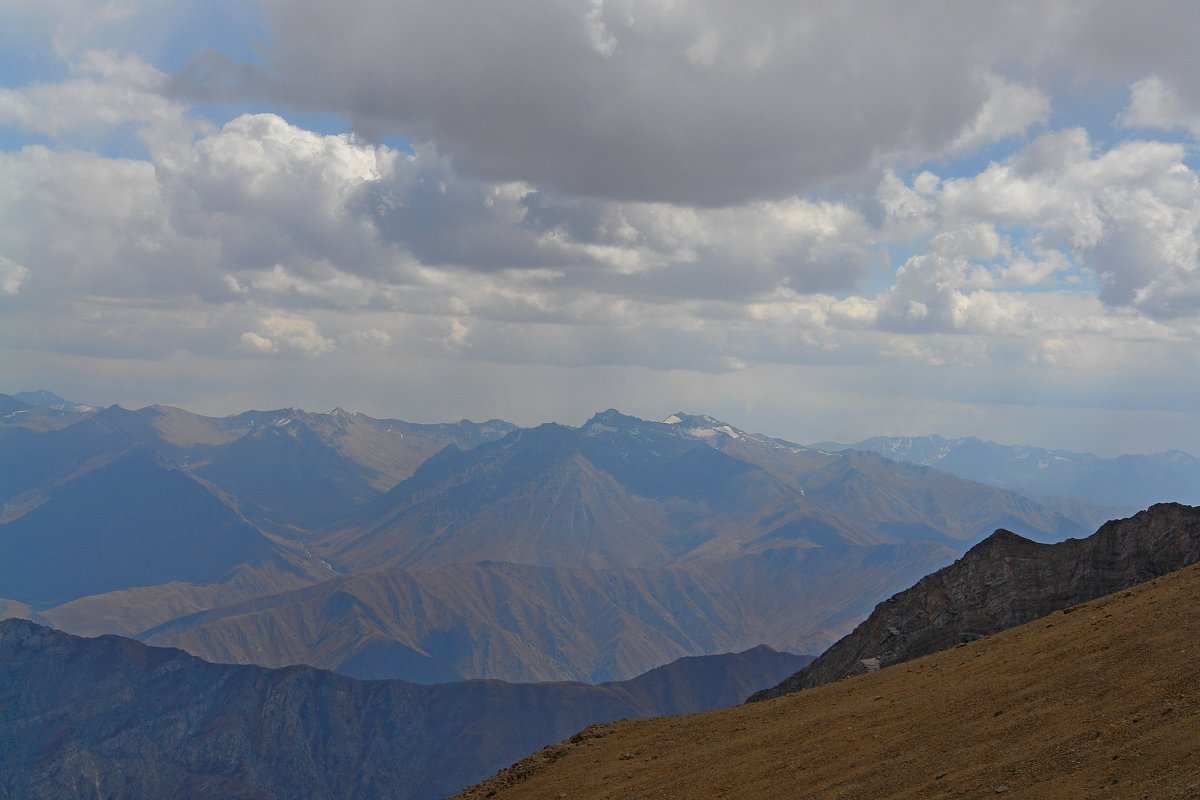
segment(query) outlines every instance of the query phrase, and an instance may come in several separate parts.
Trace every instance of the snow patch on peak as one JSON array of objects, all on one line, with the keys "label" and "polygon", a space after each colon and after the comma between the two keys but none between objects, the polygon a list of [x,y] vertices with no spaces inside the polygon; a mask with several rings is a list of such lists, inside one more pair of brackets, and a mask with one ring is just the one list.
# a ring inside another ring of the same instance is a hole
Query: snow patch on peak
[{"label": "snow patch on peak", "polygon": [[677,413],[665,420],[666,424],[678,425],[681,433],[687,436],[708,440],[720,436],[736,439],[744,438],[742,432],[722,421],[707,415],[692,415]]}]

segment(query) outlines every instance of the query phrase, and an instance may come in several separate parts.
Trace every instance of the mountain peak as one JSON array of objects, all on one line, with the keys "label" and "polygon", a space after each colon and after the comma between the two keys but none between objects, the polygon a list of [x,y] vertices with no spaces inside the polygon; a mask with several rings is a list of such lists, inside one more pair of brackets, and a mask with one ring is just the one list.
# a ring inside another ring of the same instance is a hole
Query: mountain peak
[{"label": "mountain peak", "polygon": [[676,427],[680,433],[695,438],[708,440],[721,435],[736,439],[743,437],[746,433],[722,421],[708,415],[694,415],[677,412],[664,419],[664,423]]},{"label": "mountain peak", "polygon": [[580,429],[585,434],[594,435],[598,433],[619,430],[627,430],[644,424],[644,420],[624,414],[613,408],[594,414]]},{"label": "mountain peak", "polygon": [[976,553],[976,555],[997,551],[1005,553],[1015,547],[1038,546],[1035,541],[1003,528],[999,528],[970,548],[966,554]]}]

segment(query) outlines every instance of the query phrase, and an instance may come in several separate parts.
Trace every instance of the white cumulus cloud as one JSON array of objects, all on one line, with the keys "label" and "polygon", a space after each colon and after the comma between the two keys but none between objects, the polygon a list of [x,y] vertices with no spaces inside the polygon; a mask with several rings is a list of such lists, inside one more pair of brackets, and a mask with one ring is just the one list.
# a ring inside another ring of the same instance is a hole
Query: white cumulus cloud
[{"label": "white cumulus cloud", "polygon": [[307,357],[317,357],[327,354],[336,348],[336,342],[323,336],[315,323],[310,320],[299,316],[276,313],[268,316],[262,320],[257,330],[244,332],[240,339],[242,346],[246,349],[259,353],[275,353],[284,350],[291,350]]}]

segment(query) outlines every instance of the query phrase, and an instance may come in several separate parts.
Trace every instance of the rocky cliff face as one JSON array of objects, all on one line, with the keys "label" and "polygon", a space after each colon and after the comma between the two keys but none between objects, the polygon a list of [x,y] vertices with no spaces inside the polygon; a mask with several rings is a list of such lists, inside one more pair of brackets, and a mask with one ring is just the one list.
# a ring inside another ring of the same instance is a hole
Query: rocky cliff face
[{"label": "rocky cliff face", "polygon": [[878,605],[869,618],[802,670],[771,689],[754,694],[749,700],[767,699],[919,657],[991,634],[1177,570],[1200,560],[1200,508],[1174,504],[1159,504],[1130,518],[1108,522],[1090,537],[1048,545],[1036,543],[1005,530],[998,530],[951,565],[920,580],[917,584]]},{"label": "rocky cliff face", "polygon": [[149,647],[118,636],[83,639],[17,619],[0,622],[0,800],[99,797],[126,800],[158,798],[429,799],[443,797],[534,750],[593,723],[627,717],[697,711],[721,702],[732,705],[753,686],[769,685],[804,664],[805,658],[761,648],[735,655],[685,659],[627,682],[596,686],[574,683],[514,684],[483,680],[423,687],[401,681],[359,681],[309,667],[268,668],[208,663],[175,649]]}]

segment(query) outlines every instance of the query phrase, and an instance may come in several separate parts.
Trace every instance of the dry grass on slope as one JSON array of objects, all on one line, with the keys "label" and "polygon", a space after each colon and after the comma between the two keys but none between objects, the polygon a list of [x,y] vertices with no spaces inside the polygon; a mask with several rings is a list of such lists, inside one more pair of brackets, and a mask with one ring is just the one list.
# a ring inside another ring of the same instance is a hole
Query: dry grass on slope
[{"label": "dry grass on slope", "polygon": [[1003,796],[1025,798],[1200,798],[1200,564],[955,649],[779,699],[705,714],[594,726],[561,745],[552,746],[457,796],[463,800],[544,798],[922,798]]}]

